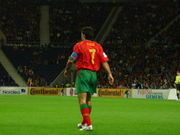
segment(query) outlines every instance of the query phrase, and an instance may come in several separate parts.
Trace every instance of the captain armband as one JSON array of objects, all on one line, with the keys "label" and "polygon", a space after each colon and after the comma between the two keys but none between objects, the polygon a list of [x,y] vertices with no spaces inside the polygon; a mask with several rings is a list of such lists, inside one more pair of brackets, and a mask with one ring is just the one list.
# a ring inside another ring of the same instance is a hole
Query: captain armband
[{"label": "captain armband", "polygon": [[75,62],[78,56],[78,54],[74,52],[73,52],[70,57],[69,56],[68,62]]}]

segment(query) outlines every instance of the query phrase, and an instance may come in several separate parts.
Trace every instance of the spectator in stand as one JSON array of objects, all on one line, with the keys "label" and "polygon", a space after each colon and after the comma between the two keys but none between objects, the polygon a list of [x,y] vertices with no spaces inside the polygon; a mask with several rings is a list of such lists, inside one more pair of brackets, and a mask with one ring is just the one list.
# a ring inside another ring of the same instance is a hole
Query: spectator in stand
[{"label": "spectator in stand", "polygon": [[180,71],[177,71],[177,75],[175,81],[177,93],[177,98],[180,99]]},{"label": "spectator in stand", "polygon": [[28,78],[28,84],[30,87],[33,86],[33,82],[32,78]]}]

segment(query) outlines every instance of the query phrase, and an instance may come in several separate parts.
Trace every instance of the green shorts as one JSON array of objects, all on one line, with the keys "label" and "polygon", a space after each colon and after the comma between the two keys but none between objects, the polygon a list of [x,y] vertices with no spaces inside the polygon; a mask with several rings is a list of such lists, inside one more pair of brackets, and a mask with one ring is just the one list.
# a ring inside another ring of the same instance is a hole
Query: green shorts
[{"label": "green shorts", "polygon": [[95,71],[93,71],[84,69],[79,71],[78,72],[76,78],[75,86],[76,88],[76,94],[83,93],[90,93],[92,96],[95,92],[96,93],[97,80],[97,76]]}]

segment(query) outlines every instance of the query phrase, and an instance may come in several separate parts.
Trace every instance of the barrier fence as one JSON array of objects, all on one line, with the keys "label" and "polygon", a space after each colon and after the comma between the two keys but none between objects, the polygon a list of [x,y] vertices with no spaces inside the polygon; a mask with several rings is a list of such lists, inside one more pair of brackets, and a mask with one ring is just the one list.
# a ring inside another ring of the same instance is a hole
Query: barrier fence
[{"label": "barrier fence", "polygon": [[175,100],[177,99],[176,90],[177,89],[134,89],[133,91],[132,98],[138,98],[153,99],[175,99]]},{"label": "barrier fence", "polygon": [[[136,98],[153,99],[169,99],[176,100],[177,98],[176,93],[176,89],[127,89],[129,88],[116,89],[102,88],[98,88],[97,90],[97,94],[92,95],[94,96],[101,97],[110,97],[129,98]],[[71,87],[72,88],[56,88],[38,87],[0,87],[0,95],[40,95],[59,96],[77,96],[75,92],[75,88]]]},{"label": "barrier fence", "polygon": [[47,95],[56,96],[60,96],[61,94],[61,92],[62,88],[41,88],[32,87],[28,88],[28,95]]},{"label": "barrier fence", "polygon": [[101,97],[132,97],[132,89],[123,89],[125,88],[121,89],[107,89],[101,88],[103,89],[98,89],[97,92],[98,96]]}]

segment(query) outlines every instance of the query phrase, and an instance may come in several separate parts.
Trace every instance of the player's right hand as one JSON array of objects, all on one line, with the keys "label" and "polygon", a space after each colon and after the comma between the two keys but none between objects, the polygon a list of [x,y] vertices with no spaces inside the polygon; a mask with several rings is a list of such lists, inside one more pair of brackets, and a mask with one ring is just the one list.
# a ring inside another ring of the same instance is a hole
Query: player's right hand
[{"label": "player's right hand", "polygon": [[110,85],[113,85],[114,81],[114,79],[112,75],[113,74],[109,74],[108,76],[108,80]]}]

